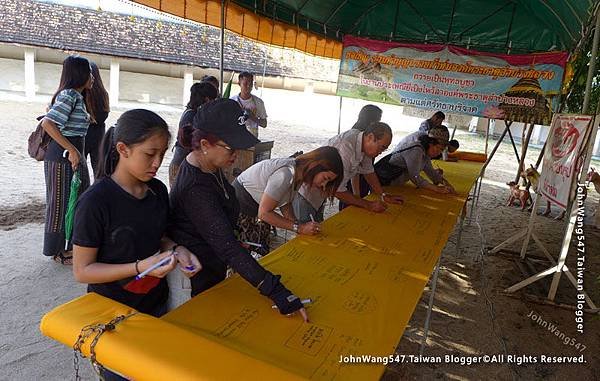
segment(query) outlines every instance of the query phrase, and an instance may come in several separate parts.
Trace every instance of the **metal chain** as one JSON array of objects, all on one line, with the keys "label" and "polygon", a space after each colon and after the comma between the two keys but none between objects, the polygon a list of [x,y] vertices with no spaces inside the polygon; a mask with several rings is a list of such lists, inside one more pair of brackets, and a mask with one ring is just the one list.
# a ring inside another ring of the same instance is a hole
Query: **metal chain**
[{"label": "metal chain", "polygon": [[83,353],[81,349],[86,340],[90,338],[93,338],[90,344],[90,363],[100,379],[103,380],[103,376],[101,375],[100,370],[102,367],[96,360],[95,347],[103,333],[115,330],[116,325],[134,315],[138,312],[134,312],[127,315],[119,315],[105,324],[100,323],[88,325],[83,327],[76,341],[73,346],[74,354],[73,364],[75,372],[75,380],[78,381],[82,379],[79,373],[79,357],[83,358],[87,357]]}]

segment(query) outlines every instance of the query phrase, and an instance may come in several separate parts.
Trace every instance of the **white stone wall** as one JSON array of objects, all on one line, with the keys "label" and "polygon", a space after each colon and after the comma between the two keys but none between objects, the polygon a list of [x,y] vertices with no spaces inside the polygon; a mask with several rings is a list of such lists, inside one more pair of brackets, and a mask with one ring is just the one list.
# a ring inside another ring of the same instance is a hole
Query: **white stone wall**
[{"label": "white stone wall", "polygon": [[166,77],[156,75],[135,73],[120,71],[120,94],[119,99],[122,101],[135,101],[145,103],[173,104],[182,105],[182,97],[183,79],[181,78]]},{"label": "white stone wall", "polygon": [[0,58],[0,90],[7,91],[24,92],[25,90],[24,61],[5,58]]}]

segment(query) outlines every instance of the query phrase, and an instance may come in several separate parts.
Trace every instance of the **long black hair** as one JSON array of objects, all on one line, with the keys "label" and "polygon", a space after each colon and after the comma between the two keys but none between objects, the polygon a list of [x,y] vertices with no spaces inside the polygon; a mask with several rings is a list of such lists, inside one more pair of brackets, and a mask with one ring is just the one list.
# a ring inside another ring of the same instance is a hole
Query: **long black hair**
[{"label": "long black hair", "polygon": [[141,143],[156,134],[162,134],[170,139],[170,134],[167,123],[158,115],[151,111],[143,109],[135,109],[124,112],[119,118],[114,126],[110,127],[106,132],[102,142],[100,152],[102,156],[95,177],[99,179],[110,176],[115,170],[119,160],[119,154],[116,149],[116,143],[121,142],[128,146],[130,146]]},{"label": "long black hair", "polygon": [[353,125],[352,129],[357,129],[361,131],[365,131],[370,124],[374,122],[380,122],[382,114],[382,110],[378,107],[371,104],[366,105],[360,110],[357,122]]},{"label": "long black hair", "polygon": [[108,93],[105,88],[102,81],[99,70],[98,66],[94,62],[90,61],[91,72],[94,77],[94,81],[93,86],[89,92],[89,101],[93,115],[96,116],[100,112],[110,112],[109,102],[109,98]]},{"label": "long black hair", "polygon": [[209,82],[199,82],[192,85],[190,89],[190,99],[186,107],[190,109],[195,110],[200,106],[208,101],[216,99],[218,94],[217,89]]},{"label": "long black hair", "polygon": [[[63,66],[59,86],[52,98],[51,104],[54,104],[56,97],[62,90],[79,88],[85,85],[90,78],[91,70],[90,62],[84,57],[70,55],[63,62]],[[84,91],[84,98],[86,95],[86,91]]]},{"label": "long black hair", "polygon": [[211,75],[203,75],[205,76],[201,77],[201,82],[206,82],[212,84],[218,91],[219,87],[219,80],[215,77]]}]

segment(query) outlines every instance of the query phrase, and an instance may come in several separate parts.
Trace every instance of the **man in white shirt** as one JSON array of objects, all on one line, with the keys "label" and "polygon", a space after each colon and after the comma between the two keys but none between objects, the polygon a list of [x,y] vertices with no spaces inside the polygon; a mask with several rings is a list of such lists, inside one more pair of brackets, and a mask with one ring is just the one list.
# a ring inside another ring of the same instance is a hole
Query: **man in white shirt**
[{"label": "man in white shirt", "polygon": [[[338,199],[348,205],[353,205],[378,213],[384,212],[387,208],[387,203],[403,203],[402,197],[384,193],[373,166],[373,159],[387,149],[392,139],[392,130],[386,123],[374,122],[369,125],[364,132],[356,129],[349,130],[330,139],[326,145],[337,148],[342,159],[344,170],[344,177],[338,190],[335,195]],[[302,186],[299,191],[299,195],[293,201],[294,214],[300,223],[307,222],[313,219],[318,222],[323,220],[323,209],[325,198],[319,191]],[[355,181],[358,174],[363,174],[373,193],[379,196],[375,201],[365,200],[345,187],[349,180]]]},{"label": "man in white shirt", "polygon": [[247,115],[246,124],[247,129],[256,137],[258,138],[258,126],[265,128],[267,127],[267,113],[262,99],[252,94],[253,84],[254,77],[252,73],[246,72],[241,72],[238,77],[238,81],[241,90],[239,94],[231,96],[232,99],[239,103],[241,107],[245,110]]}]

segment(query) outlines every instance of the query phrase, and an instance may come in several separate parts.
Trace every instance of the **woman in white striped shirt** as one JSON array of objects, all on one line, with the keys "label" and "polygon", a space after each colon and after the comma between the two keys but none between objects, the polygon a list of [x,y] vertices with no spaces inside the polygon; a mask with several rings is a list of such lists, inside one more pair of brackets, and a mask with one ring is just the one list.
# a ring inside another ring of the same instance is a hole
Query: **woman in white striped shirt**
[{"label": "woman in white striped shirt", "polygon": [[65,247],[64,223],[71,182],[74,172],[78,170],[82,183],[79,190],[80,194],[89,186],[89,177],[84,155],[84,142],[90,122],[94,120],[86,104],[86,92],[92,88],[94,80],[89,61],[83,57],[75,56],[69,56],[64,61],[59,87],[53,97],[49,109],[42,122],[42,126],[51,139],[44,160],[44,165],[46,185],[46,216],[43,254],[52,257],[56,261],[66,265],[72,265],[72,247]]}]

